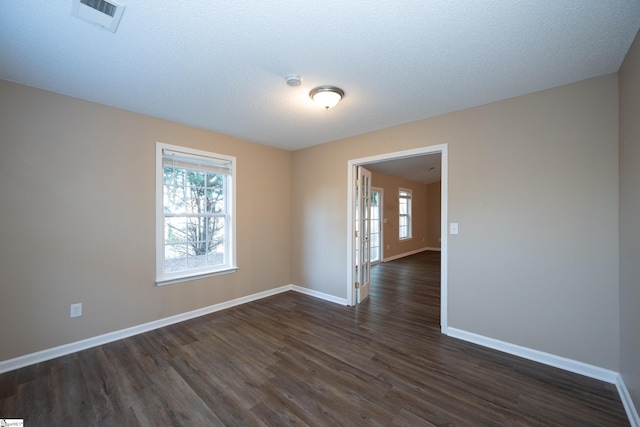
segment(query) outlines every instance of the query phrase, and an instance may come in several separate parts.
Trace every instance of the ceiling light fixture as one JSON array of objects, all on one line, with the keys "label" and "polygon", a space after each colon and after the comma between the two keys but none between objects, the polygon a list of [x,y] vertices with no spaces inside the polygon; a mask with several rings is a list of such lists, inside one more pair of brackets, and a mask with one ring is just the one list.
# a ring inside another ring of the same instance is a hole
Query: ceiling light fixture
[{"label": "ceiling light fixture", "polygon": [[321,86],[313,89],[309,94],[310,98],[320,106],[326,109],[333,108],[344,97],[344,93],[341,89],[334,86]]}]

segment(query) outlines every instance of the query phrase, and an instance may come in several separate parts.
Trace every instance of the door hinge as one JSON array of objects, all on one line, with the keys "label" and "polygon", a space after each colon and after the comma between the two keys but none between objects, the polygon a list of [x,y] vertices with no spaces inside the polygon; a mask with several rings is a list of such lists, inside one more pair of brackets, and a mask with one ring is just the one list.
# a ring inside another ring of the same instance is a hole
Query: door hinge
[{"label": "door hinge", "polygon": [[355,186],[358,187],[359,185],[359,179],[356,179],[355,182]]},{"label": "door hinge", "polygon": [[354,233],[354,237],[356,237],[357,239],[358,235],[358,231],[355,231]]},{"label": "door hinge", "polygon": [[355,288],[358,289],[359,289],[360,285],[359,282],[355,282]]}]

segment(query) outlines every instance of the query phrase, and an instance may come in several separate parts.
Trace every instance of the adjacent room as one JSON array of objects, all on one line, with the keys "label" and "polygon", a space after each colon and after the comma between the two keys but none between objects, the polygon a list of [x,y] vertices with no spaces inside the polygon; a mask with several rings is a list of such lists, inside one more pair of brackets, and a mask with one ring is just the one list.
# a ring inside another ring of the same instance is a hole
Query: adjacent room
[{"label": "adjacent room", "polygon": [[491,1],[319,2],[268,2],[60,0],[28,2],[7,0],[0,19],[0,419],[66,425],[640,425],[640,120],[640,3],[636,0]]}]

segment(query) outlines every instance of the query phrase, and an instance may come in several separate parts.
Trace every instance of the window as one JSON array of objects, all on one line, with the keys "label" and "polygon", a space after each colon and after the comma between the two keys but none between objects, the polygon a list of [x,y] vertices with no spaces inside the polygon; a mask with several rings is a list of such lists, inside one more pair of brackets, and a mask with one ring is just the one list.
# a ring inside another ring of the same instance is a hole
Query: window
[{"label": "window", "polygon": [[228,156],[165,144],[157,143],[156,153],[156,281],[159,286],[204,276],[236,271],[235,254],[234,181],[235,157]]},{"label": "window", "polygon": [[411,190],[401,188],[399,191],[399,239],[407,239],[411,238]]}]

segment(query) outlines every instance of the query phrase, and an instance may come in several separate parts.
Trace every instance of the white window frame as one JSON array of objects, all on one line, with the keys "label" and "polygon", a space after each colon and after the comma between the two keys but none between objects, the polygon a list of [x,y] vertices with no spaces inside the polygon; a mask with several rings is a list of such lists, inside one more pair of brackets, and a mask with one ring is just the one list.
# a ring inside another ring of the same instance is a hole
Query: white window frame
[{"label": "white window frame", "polygon": [[[235,204],[236,196],[235,192],[236,174],[236,157],[200,150],[157,142],[156,147],[156,284],[160,286],[218,275],[232,273],[237,271],[236,258],[236,208]],[[202,268],[170,273],[165,273],[165,234],[164,189],[164,174],[163,155],[164,151],[176,153],[196,163],[198,158],[205,160],[230,162],[231,172],[226,181],[225,197],[226,205],[225,226],[226,236],[224,246],[226,264],[218,266],[210,266]]]},{"label": "white window frame", "polygon": [[[404,188],[399,188],[398,195],[398,220],[399,240],[406,240],[412,238],[412,190]],[[407,201],[407,213],[402,215],[401,211],[400,206],[403,199]],[[404,216],[407,220],[407,224],[406,228],[407,232],[405,236],[402,235],[402,229],[401,223]]]}]

